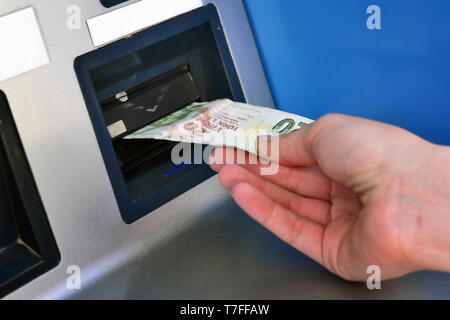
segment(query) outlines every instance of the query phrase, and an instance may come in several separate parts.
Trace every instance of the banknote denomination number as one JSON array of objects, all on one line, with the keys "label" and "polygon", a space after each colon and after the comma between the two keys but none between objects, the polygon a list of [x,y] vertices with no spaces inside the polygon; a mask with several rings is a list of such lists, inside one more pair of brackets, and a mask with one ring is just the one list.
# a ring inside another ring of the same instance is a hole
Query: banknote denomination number
[{"label": "banknote denomination number", "polygon": [[275,125],[272,129],[272,134],[275,135],[283,135],[288,133],[292,131],[296,124],[295,120],[289,118],[287,119],[282,120]]}]

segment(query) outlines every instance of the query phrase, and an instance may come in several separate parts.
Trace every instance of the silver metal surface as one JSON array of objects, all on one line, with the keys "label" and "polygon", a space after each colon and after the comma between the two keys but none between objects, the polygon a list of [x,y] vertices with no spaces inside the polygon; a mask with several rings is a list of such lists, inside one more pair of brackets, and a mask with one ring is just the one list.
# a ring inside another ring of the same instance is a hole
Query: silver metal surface
[{"label": "silver metal surface", "polygon": [[[51,60],[49,64],[9,80],[0,82],[0,89],[6,93],[61,254],[61,262],[59,266],[8,296],[9,299],[100,298],[439,298],[450,297],[449,286],[450,276],[437,273],[420,273],[397,280],[386,282],[380,292],[369,291],[361,284],[348,283],[333,276],[316,264],[278,240],[247,217],[233,203],[229,196],[219,185],[217,178],[213,178],[188,192],[132,225],[126,225],[122,221],[73,67],[73,62],[76,57],[94,49],[86,26],[83,22],[79,31],[66,28],[67,8],[75,3],[80,6],[83,21],[116,8],[104,9],[97,0],[48,0],[44,1],[16,0],[0,2],[0,15],[33,5],[36,10]],[[251,104],[274,106],[243,5],[241,0],[216,0],[212,1],[218,8],[246,97]],[[72,265],[79,265],[82,271],[82,290],[66,289],[67,268]]]}]

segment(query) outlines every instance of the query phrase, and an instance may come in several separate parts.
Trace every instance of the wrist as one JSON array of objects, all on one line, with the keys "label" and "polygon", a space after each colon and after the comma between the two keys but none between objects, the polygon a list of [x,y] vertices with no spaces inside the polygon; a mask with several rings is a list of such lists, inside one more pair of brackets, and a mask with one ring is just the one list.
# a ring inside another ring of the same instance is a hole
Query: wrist
[{"label": "wrist", "polygon": [[420,162],[423,166],[414,181],[412,202],[414,200],[411,223],[414,225],[411,244],[413,244],[411,251],[414,260],[419,269],[426,269],[450,272],[450,165],[450,148],[427,143],[420,152],[424,159]]}]

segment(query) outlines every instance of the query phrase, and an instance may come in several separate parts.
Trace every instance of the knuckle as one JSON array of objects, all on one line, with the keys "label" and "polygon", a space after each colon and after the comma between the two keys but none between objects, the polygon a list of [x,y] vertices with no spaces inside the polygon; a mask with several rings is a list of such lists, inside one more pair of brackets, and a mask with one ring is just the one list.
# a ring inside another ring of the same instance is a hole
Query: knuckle
[{"label": "knuckle", "polygon": [[240,175],[239,168],[238,166],[231,165],[227,165],[220,171],[219,175],[219,179],[222,185],[226,187],[232,186],[234,184],[239,180],[237,179]]},{"label": "knuckle", "polygon": [[308,133],[308,139],[311,144],[318,141],[322,140],[323,137],[327,137],[330,133],[335,131],[336,127],[344,121],[346,120],[346,116],[340,114],[330,113],[320,117],[317,121],[313,123]]},{"label": "knuckle", "polygon": [[273,222],[274,223],[276,223],[277,214],[277,210],[279,210],[279,207],[275,204],[266,216],[262,219],[261,224],[270,230],[271,230]]},{"label": "knuckle", "polygon": [[298,247],[300,240],[301,242],[301,237],[303,233],[303,223],[298,219],[294,219],[292,222],[290,231],[288,241],[289,244],[294,247]]},{"label": "knuckle", "polygon": [[289,199],[287,206],[288,209],[295,212],[299,210],[300,208],[298,207],[300,207],[295,196],[291,196]]},{"label": "knuckle", "polygon": [[330,113],[322,116],[315,122],[316,126],[327,126],[334,123],[338,122],[343,121],[346,116],[336,113]]}]

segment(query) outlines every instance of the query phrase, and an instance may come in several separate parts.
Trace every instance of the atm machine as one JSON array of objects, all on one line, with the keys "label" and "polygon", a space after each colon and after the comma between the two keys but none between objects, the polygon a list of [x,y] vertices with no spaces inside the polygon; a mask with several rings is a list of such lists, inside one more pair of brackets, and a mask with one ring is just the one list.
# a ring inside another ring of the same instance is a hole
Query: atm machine
[{"label": "atm machine", "polygon": [[364,283],[352,283],[339,279],[256,224],[237,207],[207,165],[174,166],[170,160],[171,142],[124,140],[124,136],[191,103],[225,98],[270,107],[274,105],[244,4],[241,0],[80,0],[16,1],[0,2],[0,33],[3,37],[1,44],[0,79],[0,175],[0,295],[9,299],[194,299],[405,298],[449,298],[448,275],[432,272],[422,272],[383,283],[383,290],[369,290]]}]

